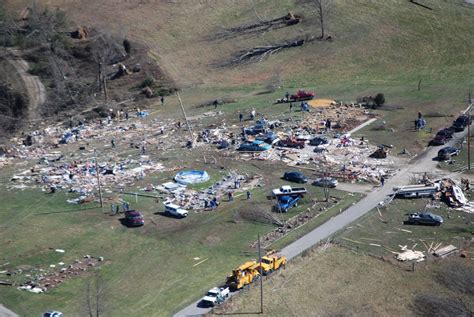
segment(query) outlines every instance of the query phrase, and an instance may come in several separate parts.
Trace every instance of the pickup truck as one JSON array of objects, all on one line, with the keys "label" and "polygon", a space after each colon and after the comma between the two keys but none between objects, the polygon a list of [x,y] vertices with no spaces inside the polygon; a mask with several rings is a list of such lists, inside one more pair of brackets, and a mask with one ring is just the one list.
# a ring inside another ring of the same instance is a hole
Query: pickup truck
[{"label": "pickup truck", "polygon": [[169,203],[165,203],[165,214],[169,216],[175,216],[173,217],[183,218],[188,216],[188,211],[184,209],[183,210],[180,206]]},{"label": "pickup truck", "polygon": [[301,196],[297,196],[291,197],[293,196],[284,195],[286,196],[280,196],[277,203],[274,207],[276,211],[281,212],[287,212],[290,208],[295,207],[297,207],[298,203],[298,202],[301,198]]},{"label": "pickup truck", "polygon": [[278,189],[273,189],[272,192],[272,198],[276,198],[280,196],[285,196],[285,195],[294,197],[295,196],[305,196],[303,195],[307,193],[307,191],[305,187],[296,187],[294,188],[290,186],[286,185]]},{"label": "pickup truck", "polygon": [[225,301],[229,295],[230,292],[228,287],[223,288],[215,287],[211,289],[210,289],[202,299],[200,303],[202,307],[213,307]]}]

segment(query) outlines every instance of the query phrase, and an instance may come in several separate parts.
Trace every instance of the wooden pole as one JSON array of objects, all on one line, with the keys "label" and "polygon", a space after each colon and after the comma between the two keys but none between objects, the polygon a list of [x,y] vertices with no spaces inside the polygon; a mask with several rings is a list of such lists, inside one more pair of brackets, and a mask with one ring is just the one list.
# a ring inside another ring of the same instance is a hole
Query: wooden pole
[{"label": "wooden pole", "polygon": [[263,309],[263,274],[262,267],[261,262],[262,264],[261,252],[260,235],[258,235],[258,254],[260,266],[259,265],[260,281],[260,314],[263,314],[264,310]]},{"label": "wooden pole", "polygon": [[469,92],[469,101],[468,120],[468,133],[467,137],[468,163],[468,170],[472,169],[471,168],[471,105],[472,107],[471,100],[471,95]]},{"label": "wooden pole", "polygon": [[468,124],[468,132],[467,139],[468,161],[468,170],[472,169],[471,168],[471,149],[470,142],[471,136],[470,138],[471,130],[471,124]]},{"label": "wooden pole", "polygon": [[97,180],[98,186],[99,195],[100,203],[100,207],[103,208],[103,203],[101,187],[99,172],[98,164],[97,159],[96,150],[94,150],[95,167],[96,171]]},{"label": "wooden pole", "polygon": [[191,138],[191,145],[193,145],[194,141],[193,133],[189,124],[185,111],[182,101],[178,92],[176,92],[176,94],[178,98],[180,105],[181,109],[183,113],[188,130]]}]

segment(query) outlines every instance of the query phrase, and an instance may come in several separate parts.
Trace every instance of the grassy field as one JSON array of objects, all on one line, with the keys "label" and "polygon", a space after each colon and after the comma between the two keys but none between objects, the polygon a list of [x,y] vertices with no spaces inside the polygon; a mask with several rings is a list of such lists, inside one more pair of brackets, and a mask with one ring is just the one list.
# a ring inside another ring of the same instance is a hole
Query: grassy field
[{"label": "grassy field", "polygon": [[[270,166],[258,162],[242,166],[237,162],[226,162],[220,159],[219,164],[224,164],[227,168],[250,174],[264,174],[264,187],[252,190],[252,199],[248,202],[243,195],[236,198],[234,202],[224,201],[216,212],[191,213],[187,219],[175,219],[162,216],[160,212],[162,207],[152,198],[125,196],[134,208],[144,213],[146,224],[143,228],[127,228],[121,225],[118,216],[110,216],[108,199],[102,211],[95,202],[90,205],[71,205],[64,202],[68,198],[76,198],[77,194],[62,193],[50,194],[36,190],[20,190],[6,189],[10,169],[3,174],[2,190],[6,195],[2,206],[2,215],[6,220],[1,224],[0,237],[2,252],[0,262],[2,269],[29,268],[39,268],[48,269],[50,264],[56,264],[61,261],[69,264],[87,254],[104,257],[108,262],[97,270],[104,281],[106,314],[112,316],[126,316],[138,312],[145,315],[165,316],[194,300],[207,289],[222,282],[232,269],[243,261],[256,257],[256,251],[249,246],[256,240],[257,234],[263,235],[275,227],[262,220],[249,218],[248,214],[255,210],[269,210],[272,204],[267,198],[269,189],[286,183],[279,178],[284,167],[277,164]],[[96,273],[86,273],[83,277],[70,280],[47,294],[39,295],[19,291],[12,287],[3,287],[0,296],[0,301],[23,316],[34,316],[52,307],[73,316],[83,314],[87,282],[95,278]],[[308,186],[309,194],[298,207],[279,217],[287,219],[308,208],[323,197],[321,188]],[[202,165],[191,160],[198,157],[196,153],[174,163],[206,169],[214,181],[219,180],[225,173],[218,166]],[[136,192],[149,183],[157,184],[170,179],[174,173],[154,173],[124,192]],[[308,225],[309,230],[344,206],[345,200]],[[345,198],[345,193],[333,189],[331,195],[340,199]],[[65,254],[56,253],[54,249],[65,249]],[[204,263],[193,266],[206,258]],[[106,193],[106,198],[115,196]],[[359,197],[352,196],[351,201]]]},{"label": "grassy field", "polygon": [[[414,316],[417,307],[415,299],[418,294],[425,293],[432,293],[450,300],[461,299],[471,312],[474,308],[472,304],[472,295],[453,290],[437,281],[438,274],[443,274],[443,267],[449,263],[461,266],[467,265],[472,275],[472,265],[461,259],[449,259],[447,263],[430,263],[412,272],[401,269],[393,265],[368,256],[352,252],[346,249],[338,247],[331,247],[323,251],[316,251],[296,260],[270,278],[264,281],[264,316],[350,316],[354,315],[367,316]],[[259,287],[253,286],[248,290],[216,309],[212,316],[229,315],[242,315],[255,316],[259,315],[260,307]],[[437,313],[446,312],[442,308]]]}]

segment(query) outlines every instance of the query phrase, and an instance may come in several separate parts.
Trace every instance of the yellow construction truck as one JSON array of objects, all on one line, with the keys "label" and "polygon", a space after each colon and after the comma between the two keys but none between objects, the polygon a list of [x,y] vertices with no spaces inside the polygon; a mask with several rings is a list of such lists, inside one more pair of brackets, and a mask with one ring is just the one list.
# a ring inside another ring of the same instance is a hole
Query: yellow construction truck
[{"label": "yellow construction truck", "polygon": [[273,250],[266,253],[266,255],[262,257],[261,262],[258,262],[254,260],[246,262],[232,271],[232,275],[227,277],[226,285],[232,290],[238,290],[242,288],[247,285],[251,284],[254,280],[260,276],[260,269],[262,270],[262,274],[266,275],[281,268],[281,267],[286,265],[287,261],[286,257],[274,250]]},{"label": "yellow construction truck", "polygon": [[253,280],[259,276],[259,271],[258,264],[254,259],[253,261],[249,261],[243,264],[232,271],[232,275],[227,277],[226,284],[233,290],[238,290],[249,284],[253,282]]},{"label": "yellow construction truck", "polygon": [[[266,255],[262,257],[260,265],[261,265],[263,275],[266,275],[272,272],[277,270],[283,266],[283,267],[286,265],[287,261],[286,257],[282,255],[275,250],[271,250],[273,251],[269,251]],[[258,270],[260,269],[258,266]]]}]

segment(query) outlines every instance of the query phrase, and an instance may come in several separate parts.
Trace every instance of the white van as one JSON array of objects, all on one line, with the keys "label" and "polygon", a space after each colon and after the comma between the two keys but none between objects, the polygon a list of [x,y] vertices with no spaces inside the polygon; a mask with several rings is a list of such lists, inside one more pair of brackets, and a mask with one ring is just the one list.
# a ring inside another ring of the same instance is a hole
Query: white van
[{"label": "white van", "polygon": [[188,211],[184,209],[183,210],[180,206],[169,203],[168,203],[166,204],[165,205],[165,214],[167,215],[171,215],[177,217],[183,218],[188,216]]}]

